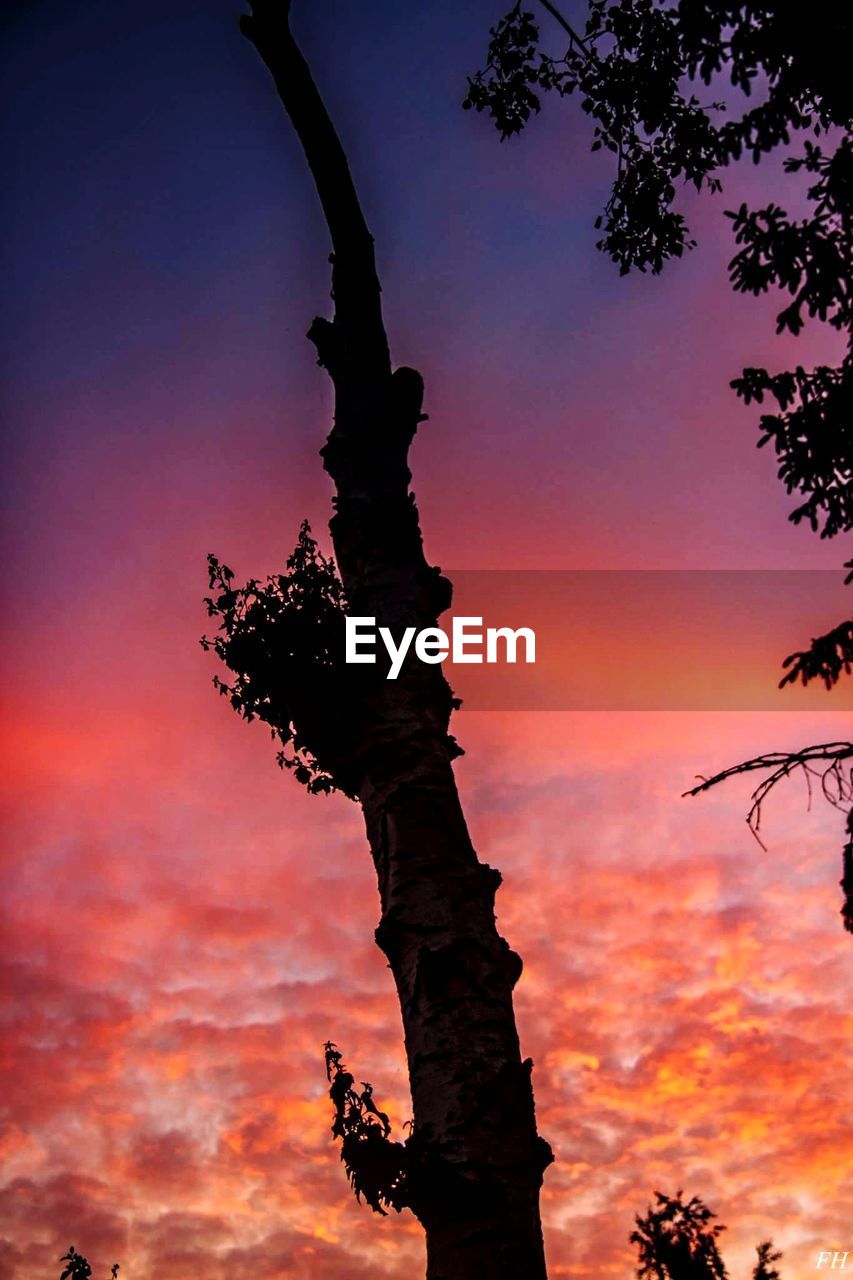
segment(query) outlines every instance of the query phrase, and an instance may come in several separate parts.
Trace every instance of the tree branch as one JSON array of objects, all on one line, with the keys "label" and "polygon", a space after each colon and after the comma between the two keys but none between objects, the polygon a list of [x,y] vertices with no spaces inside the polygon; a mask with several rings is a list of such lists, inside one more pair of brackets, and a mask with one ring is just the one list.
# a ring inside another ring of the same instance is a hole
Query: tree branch
[{"label": "tree branch", "polygon": [[241,15],[240,30],[254,45],[273,76],[278,93],[302,145],[319,197],[333,246],[333,292],[337,324],[340,328],[345,369],[362,377],[390,376],[390,358],[381,312],[380,285],[375,265],[373,240],[363,214],[344,150],[309,68],[289,28],[290,0],[251,0],[252,15]]},{"label": "tree branch", "polygon": [[800,679],[805,687],[811,680],[820,678],[828,691],[837,683],[843,673],[850,674],[853,669],[853,619],[844,622],[826,634],[812,639],[809,649],[790,654],[782,664],[787,673],[778,684],[781,688]]},{"label": "tree branch", "polygon": [[[708,778],[702,777],[699,785],[685,792],[683,796],[695,796],[734,776],[755,771],[771,771],[752,792],[752,804],[747,817],[748,826],[760,844],[765,848],[759,836],[762,804],[771,790],[783,779],[799,769],[803,771],[811,795],[811,777],[819,778],[824,796],[834,807],[841,808],[851,801],[851,785],[842,768],[844,761],[853,758],[853,742],[831,742],[808,747],[799,751],[767,753],[730,767]],[[821,770],[813,767],[816,762],[823,762],[827,767]]]},{"label": "tree branch", "polygon": [[[842,852],[843,874],[840,884],[844,894],[844,903],[841,912],[845,929],[853,934],[853,806],[853,767],[845,769],[845,762],[853,759],[853,742],[832,742],[815,745],[795,752],[767,753],[730,767],[708,778],[702,778],[700,784],[683,794],[695,796],[734,776],[755,771],[763,771],[767,774],[753,791],[746,822],[762,849],[767,850],[759,834],[763,802],[778,783],[799,769],[805,778],[810,804],[813,791],[812,779],[818,779],[823,797],[837,810],[849,809],[847,816],[848,840]],[[814,768],[818,762],[822,767]]]},{"label": "tree branch", "polygon": [[569,36],[572,41],[578,45],[581,51],[591,61],[593,56],[586,47],[586,40],[578,34],[570,24],[549,0],[539,0],[542,5],[551,15]]}]

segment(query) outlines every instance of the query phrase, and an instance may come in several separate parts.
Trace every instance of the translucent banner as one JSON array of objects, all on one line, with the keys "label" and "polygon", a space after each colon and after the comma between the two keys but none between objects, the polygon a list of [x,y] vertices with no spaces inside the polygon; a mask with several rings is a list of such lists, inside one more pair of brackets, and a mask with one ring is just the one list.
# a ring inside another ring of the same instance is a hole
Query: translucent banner
[{"label": "translucent banner", "polygon": [[[783,659],[849,618],[853,594],[840,572],[775,570],[501,571],[446,570],[454,586],[453,606],[439,621],[450,639],[455,618],[482,621],[465,623],[466,634],[483,638],[465,644],[465,656],[482,654],[483,662],[445,660],[445,674],[467,710],[853,710],[853,677],[844,675],[830,693],[820,681],[778,689]],[[535,662],[528,662],[524,636],[516,642],[516,662],[507,662],[505,638],[497,637],[495,662],[486,662],[488,628],[529,629],[535,633]]]}]

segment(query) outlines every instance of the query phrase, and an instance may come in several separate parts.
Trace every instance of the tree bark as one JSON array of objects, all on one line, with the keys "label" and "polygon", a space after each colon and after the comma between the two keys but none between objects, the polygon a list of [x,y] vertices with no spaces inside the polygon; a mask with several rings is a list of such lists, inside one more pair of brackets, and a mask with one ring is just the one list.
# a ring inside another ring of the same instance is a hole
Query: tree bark
[{"label": "tree bark", "polygon": [[[400,999],[414,1112],[414,1130],[409,1142],[408,1201],[426,1230],[428,1280],[544,1280],[546,1273],[539,1212],[539,1189],[552,1151],[536,1130],[529,1060],[522,1062],[511,1000],[522,962],[495,929],[494,900],[501,874],[476,859],[459,801],[451,761],[460,751],[447,731],[454,700],[440,667],[410,660],[396,681],[376,679],[364,695],[351,767],[377,874],[382,913],[375,939],[389,961]],[[372,243],[342,146],[290,29],[287,0],[256,0],[240,25],[269,68],[313,174],[332,242],[334,319],[315,319],[308,333],[336,390],[334,424],[321,454],[337,489],[330,529],[350,612],[373,617],[396,634],[405,626],[430,627],[451,602],[450,584],[425,560],[417,510],[409,487],[408,450],[420,420],[423,383],[415,370],[392,370]]]}]

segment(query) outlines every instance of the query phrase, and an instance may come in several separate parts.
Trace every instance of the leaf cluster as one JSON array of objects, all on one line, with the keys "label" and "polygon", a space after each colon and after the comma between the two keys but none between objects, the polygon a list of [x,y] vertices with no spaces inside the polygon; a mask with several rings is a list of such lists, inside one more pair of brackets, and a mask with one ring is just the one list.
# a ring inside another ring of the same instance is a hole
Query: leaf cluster
[{"label": "leaf cluster", "polygon": [[[594,122],[592,150],[608,149],[617,159],[616,176],[598,226],[604,233],[598,244],[626,273],[633,267],[658,273],[668,258],[679,257],[692,245],[685,219],[672,208],[679,184],[720,191],[717,171],[748,152],[755,161],[790,139],[794,131],[811,128],[819,133],[834,124],[846,125],[853,116],[853,101],[844,64],[843,40],[850,30],[849,16],[838,3],[824,3],[811,10],[805,39],[793,5],[760,0],[737,3],[651,0],[590,0],[582,36],[551,3],[544,4],[568,39],[564,54],[557,58],[540,48],[540,30],[534,14],[519,2],[491,29],[485,67],[470,77],[463,107],[489,113],[503,140],[520,131],[541,108],[541,94],[578,95],[581,108]],[[724,101],[703,101],[693,89],[723,80],[747,99],[759,84],[763,89],[763,100],[729,119]]]},{"label": "leaf cluster", "polygon": [[341,1140],[341,1157],[357,1199],[364,1199],[376,1213],[387,1216],[386,1208],[392,1208],[399,1212],[408,1205],[407,1182],[408,1157],[405,1145],[390,1139],[391,1126],[387,1115],[377,1108],[370,1083],[362,1081],[362,1092],[355,1091],[354,1078],[343,1063],[341,1053],[332,1041],[324,1045],[327,1078],[331,1083],[329,1094],[335,1109],[331,1134]]},{"label": "leaf cluster", "polygon": [[209,616],[218,620],[219,632],[212,638],[202,637],[202,648],[213,651],[234,675],[229,683],[215,675],[213,684],[242,718],[249,722],[258,719],[269,726],[273,740],[281,744],[276,760],[313,794],[327,794],[336,789],[353,794],[346,767],[349,720],[344,652],[345,606],[343,587],[333,562],[320,553],[306,520],[301,526],[296,547],[286,563],[286,572],[235,587],[233,571],[212,555],[207,556],[211,596],[205,599]]},{"label": "leaf cluster", "polygon": [[727,1280],[728,1274],[717,1246],[717,1239],[725,1228],[712,1220],[717,1216],[696,1196],[685,1202],[680,1190],[673,1198],[656,1191],[657,1208],[650,1207],[644,1217],[636,1216],[636,1227],[629,1240],[638,1247],[638,1278],[653,1277],[657,1280]]},{"label": "leaf cluster", "polygon": [[[89,1280],[93,1273],[90,1265],[85,1257],[77,1252],[72,1244],[66,1253],[59,1260],[68,1264],[61,1273],[60,1280]],[[117,1280],[120,1267],[118,1263],[114,1263],[109,1271],[113,1280]]]},{"label": "leaf cluster", "polygon": [[774,1249],[772,1241],[768,1240],[757,1246],[758,1260],[753,1272],[753,1280],[780,1280],[780,1273],[774,1264],[782,1259],[782,1253]]},{"label": "leaf cluster", "polygon": [[847,336],[847,352],[839,368],[820,366],[809,372],[802,367],[773,375],[765,369],[748,368],[731,384],[746,403],[763,403],[765,395],[775,400],[779,411],[762,415],[760,447],[772,442],[778,461],[778,473],[788,492],[798,491],[808,499],[790,514],[795,524],[804,520],[825,539],[853,529],[853,239],[853,143],[845,136],[831,154],[808,141],[803,155],[786,160],[787,172],[804,171],[816,177],[807,194],[813,207],[809,218],[793,220],[775,203],[751,212],[744,204],[731,216],[739,249],[729,266],[733,288],[758,295],[775,286],[793,296],[777,317],[777,332],[800,333],[807,317],[819,319]]}]

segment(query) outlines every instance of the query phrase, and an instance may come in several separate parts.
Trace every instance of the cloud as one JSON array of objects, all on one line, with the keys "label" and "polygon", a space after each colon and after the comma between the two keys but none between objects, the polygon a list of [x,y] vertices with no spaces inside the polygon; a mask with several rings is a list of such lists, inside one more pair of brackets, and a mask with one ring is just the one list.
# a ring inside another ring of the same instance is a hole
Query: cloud
[{"label": "cloud", "polygon": [[[308,802],[272,768],[260,779],[234,760],[228,735],[217,775],[235,797],[244,783],[252,805],[238,813],[211,795],[208,761],[186,772],[171,799],[143,818],[121,801],[66,811],[61,844],[48,807],[43,832],[11,885],[6,983],[18,998],[5,1038],[12,1065],[5,1144],[11,1280],[24,1280],[69,1241],[103,1263],[119,1257],[128,1272],[224,1276],[235,1263],[257,1275],[407,1277],[420,1267],[422,1238],[409,1216],[380,1222],[352,1199],[330,1135],[321,1041],[336,1038],[357,1071],[371,1078],[398,1131],[410,1114],[398,1010],[385,962],[371,942],[378,902],[356,808],[338,800]],[[834,885],[840,825],[829,812],[804,813],[796,796],[780,797],[769,855],[742,833],[739,796],[717,805],[678,801],[674,764],[693,752],[738,754],[758,728],[731,717],[727,734],[713,716],[673,742],[671,717],[524,717],[469,716],[462,729],[480,758],[477,770],[462,769],[463,791],[479,852],[506,874],[497,902],[499,926],[526,960],[516,1002],[524,1047],[534,1057],[538,1123],[557,1151],[542,1202],[554,1275],[626,1274],[632,1218],[656,1187],[701,1193],[728,1223],[727,1254],[744,1267],[756,1240],[772,1231],[797,1268],[824,1239],[837,1238],[849,1179],[842,1155],[851,1135],[847,1094],[843,946]]]}]

